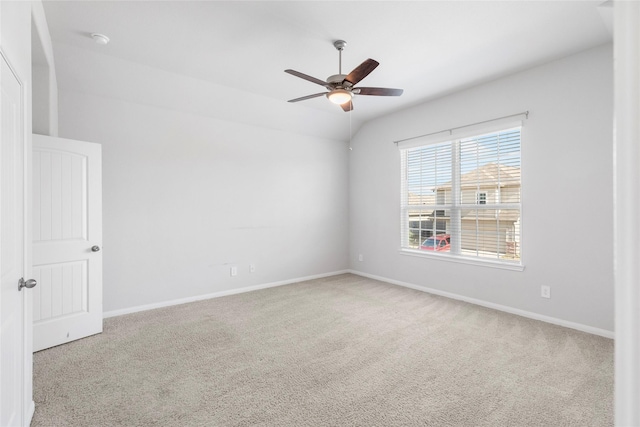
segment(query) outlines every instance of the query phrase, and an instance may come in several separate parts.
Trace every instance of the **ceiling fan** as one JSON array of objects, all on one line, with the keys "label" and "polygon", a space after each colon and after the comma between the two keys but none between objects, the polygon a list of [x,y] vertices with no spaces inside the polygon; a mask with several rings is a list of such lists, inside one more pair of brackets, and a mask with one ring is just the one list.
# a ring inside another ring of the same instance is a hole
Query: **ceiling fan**
[{"label": "ceiling fan", "polygon": [[342,52],[347,43],[343,40],[336,40],[333,44],[335,48],[339,51],[339,74],[329,76],[325,82],[321,80],[291,69],[284,70],[285,72],[324,87],[330,92],[323,92],[289,100],[288,102],[297,102],[318,97],[325,95],[330,101],[341,106],[345,112],[351,111],[353,107],[352,99],[354,95],[383,96],[399,96],[403,93],[403,89],[398,89],[371,87],[354,87],[358,83],[371,73],[380,63],[372,59],[367,59],[347,75],[342,74]]}]

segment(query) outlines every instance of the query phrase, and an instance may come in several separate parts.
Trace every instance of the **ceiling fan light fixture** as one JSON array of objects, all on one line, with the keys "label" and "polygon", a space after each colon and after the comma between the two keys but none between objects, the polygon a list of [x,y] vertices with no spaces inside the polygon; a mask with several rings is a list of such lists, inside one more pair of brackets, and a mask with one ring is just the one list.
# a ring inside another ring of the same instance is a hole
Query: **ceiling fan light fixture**
[{"label": "ceiling fan light fixture", "polygon": [[334,89],[326,95],[329,100],[334,104],[341,105],[351,101],[353,95],[351,92],[344,89]]}]

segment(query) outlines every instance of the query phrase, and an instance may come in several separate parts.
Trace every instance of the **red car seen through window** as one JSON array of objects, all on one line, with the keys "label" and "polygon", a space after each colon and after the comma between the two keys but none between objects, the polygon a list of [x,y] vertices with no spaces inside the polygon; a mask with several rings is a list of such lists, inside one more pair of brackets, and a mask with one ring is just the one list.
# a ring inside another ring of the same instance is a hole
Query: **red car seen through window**
[{"label": "red car seen through window", "polygon": [[440,234],[442,235],[433,236],[428,238],[421,244],[420,249],[430,251],[450,251],[450,235],[446,234]]}]

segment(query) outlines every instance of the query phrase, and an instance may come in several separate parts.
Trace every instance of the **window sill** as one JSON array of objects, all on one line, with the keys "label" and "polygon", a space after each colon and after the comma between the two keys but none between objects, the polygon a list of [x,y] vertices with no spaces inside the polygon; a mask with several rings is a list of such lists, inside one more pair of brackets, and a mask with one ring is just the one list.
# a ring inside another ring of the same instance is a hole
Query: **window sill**
[{"label": "window sill", "polygon": [[453,255],[445,255],[425,253],[424,251],[405,249],[399,249],[399,253],[402,255],[418,257],[450,262],[493,268],[515,271],[523,271],[526,267],[521,264],[481,259],[477,259],[468,257]]}]

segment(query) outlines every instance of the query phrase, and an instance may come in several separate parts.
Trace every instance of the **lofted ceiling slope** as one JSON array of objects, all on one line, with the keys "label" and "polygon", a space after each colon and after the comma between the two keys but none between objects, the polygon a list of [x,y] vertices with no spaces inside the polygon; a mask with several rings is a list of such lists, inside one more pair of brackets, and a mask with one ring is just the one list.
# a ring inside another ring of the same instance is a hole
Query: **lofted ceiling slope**
[{"label": "lofted ceiling slope", "polygon": [[[602,14],[602,1],[339,1],[45,1],[44,7],[53,42],[59,89],[113,97],[320,137],[344,140],[364,122],[459,90],[609,42],[613,39]],[[402,97],[356,96],[353,113],[346,113],[323,97],[292,104],[286,100],[323,91],[322,87],[284,73],[284,69],[291,68],[323,80],[338,72],[338,53],[331,44],[336,38],[348,41],[343,56],[343,72],[347,73],[367,58],[375,59],[381,63],[360,85],[404,88]],[[94,32],[106,34],[112,41],[106,46],[96,45],[89,36]]]}]

